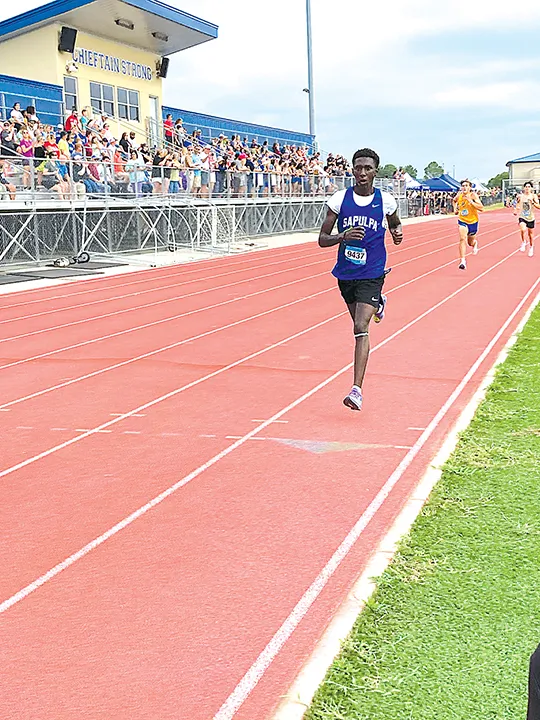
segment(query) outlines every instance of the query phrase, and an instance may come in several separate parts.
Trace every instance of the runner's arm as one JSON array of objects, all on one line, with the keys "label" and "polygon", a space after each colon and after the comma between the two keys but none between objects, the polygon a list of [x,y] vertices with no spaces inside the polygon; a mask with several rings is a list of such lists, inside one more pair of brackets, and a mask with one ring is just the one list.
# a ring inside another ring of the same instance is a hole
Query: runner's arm
[{"label": "runner's arm", "polygon": [[517,199],[513,214],[517,216],[520,211],[521,213],[522,205],[522,201],[521,194]]},{"label": "runner's arm", "polygon": [[472,192],[470,201],[471,203],[477,210],[482,211],[484,210],[484,207],[477,193],[473,193]]},{"label": "runner's arm", "polygon": [[392,214],[387,216],[388,226],[390,232],[393,238],[394,245],[399,245],[403,240],[403,233],[401,221],[398,214],[396,209]]},{"label": "runner's arm", "polygon": [[318,241],[320,247],[329,247],[337,245],[346,239],[353,240],[359,240],[363,238],[365,234],[364,228],[357,227],[353,228],[349,228],[343,232],[333,235],[331,233],[339,216],[334,211],[328,208],[326,217],[321,228]]},{"label": "runner's arm", "polygon": [[538,196],[539,195],[534,195],[533,198],[533,204],[535,208],[540,209],[540,202]]},{"label": "runner's arm", "polygon": [[457,215],[459,213],[458,208],[458,199],[460,195],[460,193],[458,193],[453,199],[452,201],[454,213],[455,214]]}]

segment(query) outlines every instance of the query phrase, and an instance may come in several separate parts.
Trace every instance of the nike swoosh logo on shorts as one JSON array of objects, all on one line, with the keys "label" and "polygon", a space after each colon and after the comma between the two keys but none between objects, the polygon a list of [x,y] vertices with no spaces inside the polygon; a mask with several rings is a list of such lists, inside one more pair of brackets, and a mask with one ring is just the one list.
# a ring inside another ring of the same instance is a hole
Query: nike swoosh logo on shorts
[{"label": "nike swoosh logo on shorts", "polygon": [[374,302],[378,302],[379,300],[379,298],[373,297],[372,296],[372,301]]}]

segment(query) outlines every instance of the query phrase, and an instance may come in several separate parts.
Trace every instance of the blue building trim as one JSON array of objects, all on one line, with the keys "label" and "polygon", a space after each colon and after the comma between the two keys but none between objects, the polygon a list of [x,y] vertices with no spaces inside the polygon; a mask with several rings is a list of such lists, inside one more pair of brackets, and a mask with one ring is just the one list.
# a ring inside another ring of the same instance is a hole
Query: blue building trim
[{"label": "blue building trim", "polygon": [[185,26],[191,29],[207,35],[214,39],[218,37],[218,26],[214,24],[204,20],[166,4],[158,0],[120,0],[125,4],[129,5],[171,21]]},{"label": "blue building trim", "polygon": [[316,137],[309,134],[268,126],[225,118],[167,106],[162,106],[163,120],[169,114],[173,114],[173,119],[182,118],[184,122],[184,126],[189,133],[196,129],[200,129],[204,139],[209,140],[223,134],[227,136],[234,134],[239,134],[243,136],[248,136],[250,140],[257,137],[258,141],[268,140],[270,145],[275,141],[282,143],[298,145],[305,145],[312,148]]},{"label": "blue building trim", "polygon": [[57,125],[63,122],[63,88],[57,85],[45,83],[4,75],[0,75],[0,118],[7,119],[15,102],[20,102],[22,109],[29,105],[34,105],[38,116],[44,124]]},{"label": "blue building trim", "polygon": [[97,0],[53,0],[53,1],[37,8],[8,19],[0,23],[0,37],[10,34],[17,33],[23,30],[30,30],[33,26],[44,23],[72,10],[85,6]]},{"label": "blue building trim", "polygon": [[531,155],[523,157],[508,161],[506,164],[507,165],[515,163],[524,162],[535,162],[540,161],[540,153],[536,153]]},{"label": "blue building trim", "polygon": [[[53,0],[53,1],[37,8],[0,22],[0,37],[31,30],[35,26],[48,24],[57,17],[90,4],[97,2],[97,0]],[[132,6],[157,16],[207,35],[212,39],[216,38],[218,34],[218,26],[169,6],[158,0],[119,0],[124,4]]]}]

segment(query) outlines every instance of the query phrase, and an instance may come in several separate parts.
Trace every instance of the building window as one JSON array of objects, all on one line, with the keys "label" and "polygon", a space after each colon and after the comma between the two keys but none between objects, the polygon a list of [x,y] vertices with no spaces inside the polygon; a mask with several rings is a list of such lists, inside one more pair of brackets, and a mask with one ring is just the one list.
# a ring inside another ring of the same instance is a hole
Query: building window
[{"label": "building window", "polygon": [[73,77],[65,76],[64,79],[64,103],[66,114],[69,115],[74,107],[78,108],[78,92],[77,79]]},{"label": "building window", "polygon": [[104,114],[111,117],[115,116],[114,107],[114,86],[90,82],[90,96],[91,106],[94,112]]},{"label": "building window", "polygon": [[139,92],[120,88],[117,89],[118,113],[120,118],[125,120],[138,122],[140,121],[139,98]]}]

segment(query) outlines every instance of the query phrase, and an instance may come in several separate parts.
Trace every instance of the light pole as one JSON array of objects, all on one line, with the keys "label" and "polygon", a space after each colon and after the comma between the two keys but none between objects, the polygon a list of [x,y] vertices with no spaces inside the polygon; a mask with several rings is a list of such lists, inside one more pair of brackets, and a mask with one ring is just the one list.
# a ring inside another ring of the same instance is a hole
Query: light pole
[{"label": "light pole", "polygon": [[306,0],[306,19],[307,41],[307,52],[308,74],[308,87],[306,90],[308,94],[309,108],[309,134],[315,136],[314,98],[313,83],[312,48],[311,10],[311,0]]}]

